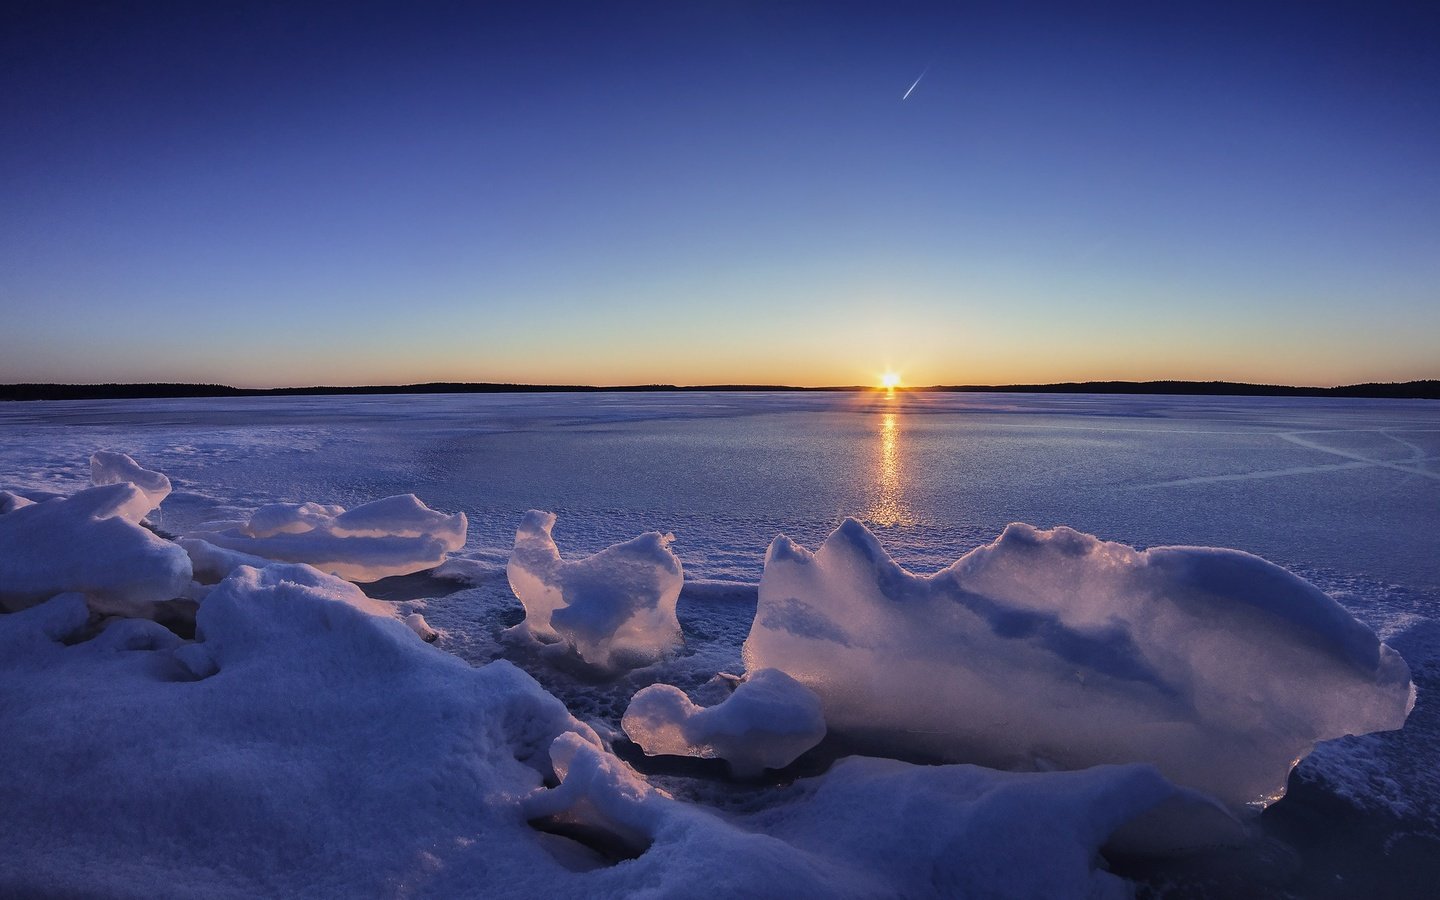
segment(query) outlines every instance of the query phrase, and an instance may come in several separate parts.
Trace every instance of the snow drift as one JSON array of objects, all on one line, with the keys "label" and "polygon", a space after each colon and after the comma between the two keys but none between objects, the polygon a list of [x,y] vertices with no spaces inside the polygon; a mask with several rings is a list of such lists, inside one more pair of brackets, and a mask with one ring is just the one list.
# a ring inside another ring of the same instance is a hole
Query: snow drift
[{"label": "snow drift", "polygon": [[524,515],[516,533],[514,549],[507,567],[508,583],[527,611],[522,628],[540,641],[562,644],[573,649],[584,662],[599,669],[632,668],[652,662],[683,641],[675,609],[684,578],[680,561],[668,548],[674,536],[650,532],[580,560],[563,561],[552,535],[556,515],[532,509]]},{"label": "snow drift", "polygon": [[737,776],[755,776],[767,768],[783,768],[824,739],[826,729],[819,699],[811,690],[777,669],[762,669],[749,673],[728,698],[709,708],[699,708],[678,688],[668,684],[657,684],[644,688],[633,697],[622,719],[622,730],[649,755],[674,755],[724,759]]},{"label": "snow drift", "polygon": [[754,625],[742,651],[748,668],[779,667],[820,695],[828,725],[894,751],[1015,769],[1078,768],[1104,763],[1152,762],[1171,780],[1237,805],[1264,805],[1283,795],[1288,773],[1319,739],[1402,727],[1414,699],[1405,661],[1323,592],[1273,564],[1240,551],[1177,547],[1139,551],[1061,527],[1046,531],[1011,524],[999,538],[932,576],[915,576],[892,561],[866,527],[849,518],[812,554],[781,536],[768,549]]},{"label": "snow drift", "polygon": [[[195,557],[196,569],[217,580],[238,565],[252,565],[255,559],[307,564],[350,581],[368,582],[391,576],[408,574],[439,566],[448,554],[465,546],[467,522],[464,512],[449,515],[429,509],[413,493],[380,499],[352,509],[314,503],[267,505],[255,511],[246,523],[219,531],[197,532],[185,536],[184,545]],[[241,555],[217,554],[216,549]]]}]

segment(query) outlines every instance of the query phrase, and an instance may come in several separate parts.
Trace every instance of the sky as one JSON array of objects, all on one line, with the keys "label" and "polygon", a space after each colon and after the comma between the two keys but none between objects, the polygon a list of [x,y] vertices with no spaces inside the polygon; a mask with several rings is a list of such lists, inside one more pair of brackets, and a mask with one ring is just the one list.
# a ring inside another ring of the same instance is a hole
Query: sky
[{"label": "sky", "polygon": [[870,384],[892,369],[909,385],[1124,379],[1215,379],[1318,385],[1440,377],[1440,5],[1364,3],[912,4],[688,2],[646,3],[11,3],[0,6],[0,382],[186,381],[255,386],[429,382]]}]

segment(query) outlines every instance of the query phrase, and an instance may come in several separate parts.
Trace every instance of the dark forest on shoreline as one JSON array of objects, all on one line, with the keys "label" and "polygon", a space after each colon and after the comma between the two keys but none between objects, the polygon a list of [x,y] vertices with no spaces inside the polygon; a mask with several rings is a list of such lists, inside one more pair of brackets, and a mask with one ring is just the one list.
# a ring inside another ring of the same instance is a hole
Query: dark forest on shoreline
[{"label": "dark forest on shoreline", "polygon": [[[732,384],[684,386],[664,384],[613,386],[435,382],[405,385],[323,386],[267,388],[239,388],[225,385],[176,383],[82,384],[25,383],[0,385],[0,401],[191,398],[246,396],[438,394],[473,393],[647,392],[834,392],[838,391],[871,392],[885,389],[863,386],[807,387]],[[1422,380],[1394,383],[1365,383],[1333,387],[1282,386],[1220,381],[1098,381],[1040,384],[982,385],[941,385],[897,388],[909,393],[944,392],[1222,396],[1298,396],[1405,399],[1440,399],[1440,380]]]}]

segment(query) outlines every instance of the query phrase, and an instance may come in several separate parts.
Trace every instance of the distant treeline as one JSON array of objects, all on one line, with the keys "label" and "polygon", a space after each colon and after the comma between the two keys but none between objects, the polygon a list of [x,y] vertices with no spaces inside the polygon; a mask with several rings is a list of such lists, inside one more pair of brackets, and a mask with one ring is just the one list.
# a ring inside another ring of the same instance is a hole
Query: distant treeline
[{"label": "distant treeline", "polygon": [[53,384],[27,383],[0,385],[0,400],[66,400],[176,398],[248,396],[429,394],[456,393],[640,392],[689,391],[699,390],[736,391],[854,390],[861,388],[798,388],[764,385],[719,385],[699,387],[685,387],[663,384],[618,386],[556,385],[433,382],[405,385],[333,386],[266,388],[241,388],[216,384],[161,383],[117,384]]},{"label": "distant treeline", "polygon": [[[809,391],[872,391],[880,389],[861,386],[805,388],[776,385],[719,385],[681,386],[661,384],[620,386],[546,385],[441,382],[405,385],[291,387],[266,389],[240,388],[215,384],[151,383],[143,384],[48,384],[28,383],[0,385],[0,400],[18,401],[315,395],[363,395],[467,393],[642,392],[738,391],[755,392]],[[1399,383],[1366,383],[1327,388],[1252,384],[1220,381],[1107,381],[1003,385],[943,385],[900,389],[912,392],[979,392],[1244,396],[1305,396],[1412,399],[1440,399],[1440,380],[1424,380]]]},{"label": "distant treeline", "polygon": [[1148,381],[1144,382],[1112,381],[1075,382],[1048,384],[1022,384],[998,386],[933,386],[920,390],[954,392],[1074,393],[1236,396],[1306,396],[1411,399],[1440,399],[1440,380],[1418,380],[1398,383],[1365,383],[1333,387],[1268,385],[1218,381]]}]

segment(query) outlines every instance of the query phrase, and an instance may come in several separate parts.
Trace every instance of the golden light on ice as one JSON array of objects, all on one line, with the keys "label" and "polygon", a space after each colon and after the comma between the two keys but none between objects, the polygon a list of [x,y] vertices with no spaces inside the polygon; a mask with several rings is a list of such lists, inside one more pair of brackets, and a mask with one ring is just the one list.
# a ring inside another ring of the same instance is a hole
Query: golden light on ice
[{"label": "golden light on ice", "polygon": [[888,371],[882,375],[881,380],[882,387],[888,390],[893,390],[900,385],[900,374]]},{"label": "golden light on ice", "polygon": [[879,443],[876,449],[874,465],[875,474],[868,508],[864,518],[871,523],[885,527],[915,524],[914,515],[905,499],[906,471],[900,416],[894,413],[883,413],[879,421]]}]

